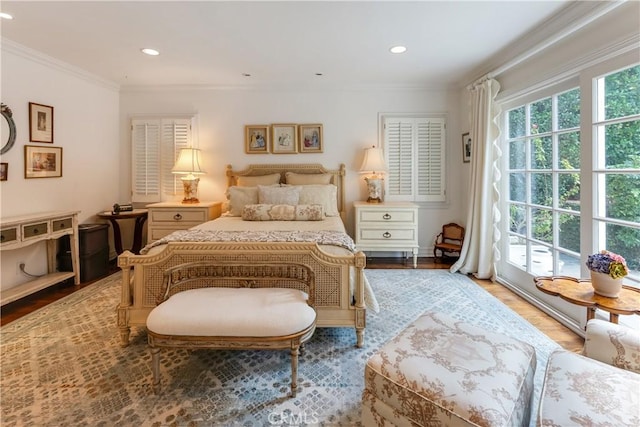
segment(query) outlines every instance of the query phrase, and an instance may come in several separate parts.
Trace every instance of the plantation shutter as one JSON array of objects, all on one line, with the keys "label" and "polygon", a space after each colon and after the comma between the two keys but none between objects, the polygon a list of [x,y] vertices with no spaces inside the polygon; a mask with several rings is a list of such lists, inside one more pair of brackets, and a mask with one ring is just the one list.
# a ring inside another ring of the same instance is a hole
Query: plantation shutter
[{"label": "plantation shutter", "polygon": [[411,117],[407,118],[393,117],[386,117],[383,122],[384,130],[384,149],[388,172],[385,178],[386,190],[385,199],[391,201],[417,201],[432,202],[445,200],[445,120],[441,118]]},{"label": "plantation shutter", "polygon": [[181,118],[164,118],[160,119],[132,119],[132,202],[157,202],[171,199],[182,192],[182,182],[171,171],[180,149],[190,146],[192,138],[192,120]]}]

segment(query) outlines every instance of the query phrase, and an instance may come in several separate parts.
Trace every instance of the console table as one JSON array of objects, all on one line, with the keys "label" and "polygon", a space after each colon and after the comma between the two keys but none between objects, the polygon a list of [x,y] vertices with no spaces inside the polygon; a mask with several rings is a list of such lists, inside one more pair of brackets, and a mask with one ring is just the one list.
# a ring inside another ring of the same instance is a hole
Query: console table
[{"label": "console table", "polygon": [[572,277],[562,276],[541,276],[534,278],[534,283],[539,290],[550,295],[558,296],[570,303],[586,307],[587,309],[587,321],[594,318],[596,309],[600,309],[609,312],[610,322],[617,323],[619,315],[625,315],[640,314],[640,290],[627,286],[623,285],[622,290],[618,298],[609,298],[594,293],[590,280],[586,279],[577,279]]},{"label": "console table", "polygon": [[[13,250],[26,247],[46,240],[47,248],[47,274],[30,281],[2,291],[0,295],[0,305],[4,305],[52,285],[73,277],[76,285],[80,284],[79,262],[78,225],[78,211],[56,211],[36,214],[2,218],[0,224],[0,251]],[[65,235],[70,235],[71,262],[73,272],[56,272],[56,240]]]}]

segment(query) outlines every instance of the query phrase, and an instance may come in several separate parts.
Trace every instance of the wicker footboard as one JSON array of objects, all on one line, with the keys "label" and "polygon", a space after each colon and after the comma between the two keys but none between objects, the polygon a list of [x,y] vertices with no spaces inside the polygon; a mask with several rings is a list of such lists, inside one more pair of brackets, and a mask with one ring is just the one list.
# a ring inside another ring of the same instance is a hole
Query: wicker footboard
[{"label": "wicker footboard", "polygon": [[[122,346],[128,345],[131,326],[145,326],[148,314],[156,305],[158,299],[162,298],[164,273],[168,269],[184,263],[202,262],[214,265],[236,264],[251,265],[275,263],[295,263],[309,266],[315,274],[316,284],[314,297],[317,314],[317,327],[354,327],[356,334],[356,346],[361,347],[364,342],[364,331],[366,323],[366,311],[364,299],[364,270],[366,258],[363,252],[345,256],[332,256],[322,251],[316,243],[218,242],[171,242],[160,252],[149,255],[136,255],[127,251],[118,256],[118,265],[122,270],[122,290],[121,301],[117,308],[117,319]],[[190,289],[208,286],[207,277],[189,281],[186,289]],[[226,286],[223,281],[215,286]],[[229,282],[228,287],[235,286]]]}]

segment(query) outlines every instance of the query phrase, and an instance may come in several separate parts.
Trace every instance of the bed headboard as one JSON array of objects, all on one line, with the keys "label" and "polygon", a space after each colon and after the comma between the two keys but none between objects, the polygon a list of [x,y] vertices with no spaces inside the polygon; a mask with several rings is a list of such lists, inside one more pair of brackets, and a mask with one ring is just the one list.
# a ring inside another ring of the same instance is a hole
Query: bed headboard
[{"label": "bed headboard", "polygon": [[285,184],[285,172],[292,172],[302,174],[332,174],[331,183],[337,186],[337,204],[342,220],[346,222],[345,190],[344,186],[345,170],[345,165],[341,163],[338,170],[327,169],[323,166],[319,164],[251,164],[242,170],[233,170],[232,165],[227,165],[226,173],[227,177],[227,186],[230,187],[237,184],[237,178],[241,176],[254,176],[267,175],[275,173],[280,173],[281,177],[280,182]]}]

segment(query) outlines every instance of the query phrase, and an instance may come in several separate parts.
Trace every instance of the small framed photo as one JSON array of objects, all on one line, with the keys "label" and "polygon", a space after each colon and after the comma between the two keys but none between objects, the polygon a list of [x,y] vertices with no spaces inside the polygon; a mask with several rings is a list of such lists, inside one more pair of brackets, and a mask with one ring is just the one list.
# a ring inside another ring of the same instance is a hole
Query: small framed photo
[{"label": "small framed photo", "polygon": [[53,130],[54,122],[53,115],[54,107],[30,102],[29,105],[29,134],[31,142],[52,143],[54,142],[54,128]]},{"label": "small framed photo", "polygon": [[303,124],[299,126],[299,137],[300,153],[323,153],[323,129],[322,124]]},{"label": "small framed photo", "polygon": [[271,152],[274,154],[293,154],[297,153],[297,124],[271,124],[272,132],[272,139],[271,144],[272,148]]},{"label": "small framed photo", "polygon": [[1,163],[0,164],[0,181],[7,181],[8,179],[8,163],[3,163],[5,162]]},{"label": "small framed photo", "polygon": [[46,147],[25,145],[25,178],[49,178],[62,177],[62,147]]},{"label": "small framed photo", "polygon": [[245,152],[248,154],[264,154],[269,153],[269,125],[245,125]]},{"label": "small framed photo", "polygon": [[462,136],[463,162],[468,163],[466,162],[470,162],[471,156],[472,141],[469,135],[471,134],[465,132]]}]

